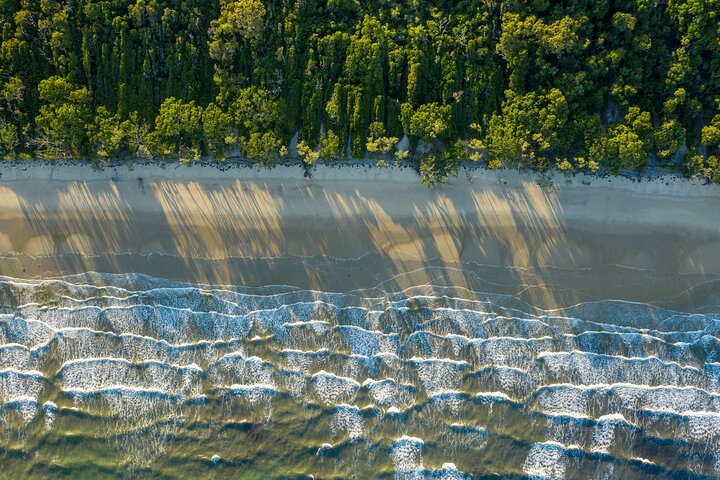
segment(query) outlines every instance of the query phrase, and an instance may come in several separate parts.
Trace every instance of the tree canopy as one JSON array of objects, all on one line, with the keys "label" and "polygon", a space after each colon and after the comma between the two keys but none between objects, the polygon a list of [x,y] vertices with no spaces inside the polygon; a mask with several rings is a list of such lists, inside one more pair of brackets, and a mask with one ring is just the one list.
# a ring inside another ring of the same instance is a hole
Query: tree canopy
[{"label": "tree canopy", "polygon": [[[131,156],[193,159],[238,156],[272,167],[283,156],[296,154],[307,163],[338,161],[348,157],[403,158],[415,162],[427,183],[443,182],[462,160],[532,169],[605,167],[615,172],[644,169],[654,164],[717,180],[720,151],[720,4],[719,0],[537,1],[532,2],[467,0],[461,2],[358,0],[81,0],[0,0],[0,158],[40,157],[50,159],[85,158],[104,161]],[[289,148],[297,134],[299,149]]]}]

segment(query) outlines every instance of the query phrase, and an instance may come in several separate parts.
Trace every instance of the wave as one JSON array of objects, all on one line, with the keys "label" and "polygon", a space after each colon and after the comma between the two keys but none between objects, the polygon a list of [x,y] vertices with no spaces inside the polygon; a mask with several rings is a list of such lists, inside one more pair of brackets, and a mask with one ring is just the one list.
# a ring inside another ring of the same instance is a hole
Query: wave
[{"label": "wave", "polygon": [[[474,459],[502,451],[512,452],[506,471],[548,478],[571,476],[579,462],[592,463],[597,472],[615,468],[632,478],[637,469],[654,467],[713,476],[720,471],[720,314],[683,312],[655,305],[611,300],[585,302],[555,310],[543,310],[515,297],[428,285],[392,292],[378,288],[346,293],[305,290],[287,286],[259,287],[196,285],[141,276],[88,275],[30,282],[0,277],[0,425],[18,438],[66,429],[74,421],[91,429],[141,465],[153,460],[174,440],[198,429],[220,436],[239,431],[244,435],[274,439],[264,446],[274,453],[286,441],[288,452],[309,452],[325,469],[320,476],[343,476],[340,469],[360,460],[386,466],[395,478],[468,478],[479,473]],[[226,451],[214,468],[237,464]],[[303,442],[303,431],[314,441]]]}]

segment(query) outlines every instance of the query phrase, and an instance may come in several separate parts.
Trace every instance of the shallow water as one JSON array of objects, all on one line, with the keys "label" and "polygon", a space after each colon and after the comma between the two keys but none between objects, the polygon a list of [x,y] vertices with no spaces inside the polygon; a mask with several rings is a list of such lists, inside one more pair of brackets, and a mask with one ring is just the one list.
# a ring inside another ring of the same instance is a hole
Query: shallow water
[{"label": "shallow water", "polygon": [[59,478],[454,478],[717,478],[720,474],[720,319],[715,298],[695,296],[693,307],[680,311],[649,304],[609,300],[589,301],[557,310],[542,310],[512,295],[473,292],[438,286],[418,286],[395,292],[377,288],[347,293],[333,293],[278,286],[255,288],[185,284],[138,275],[95,275],[40,281],[0,278],[0,451],[4,478]]}]

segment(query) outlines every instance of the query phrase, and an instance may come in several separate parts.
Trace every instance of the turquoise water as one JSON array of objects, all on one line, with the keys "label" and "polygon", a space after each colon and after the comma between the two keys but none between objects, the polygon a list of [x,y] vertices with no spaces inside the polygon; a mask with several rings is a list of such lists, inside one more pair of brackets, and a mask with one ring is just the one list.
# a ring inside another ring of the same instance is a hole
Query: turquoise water
[{"label": "turquoise water", "polygon": [[686,313],[643,303],[608,300],[585,302],[558,310],[542,310],[513,296],[425,286],[390,292],[379,288],[347,293],[333,293],[278,286],[256,288],[186,284],[137,275],[106,275],[35,281],[0,278],[0,454],[3,478],[535,478],[718,478],[720,472],[720,315],[709,297]]}]

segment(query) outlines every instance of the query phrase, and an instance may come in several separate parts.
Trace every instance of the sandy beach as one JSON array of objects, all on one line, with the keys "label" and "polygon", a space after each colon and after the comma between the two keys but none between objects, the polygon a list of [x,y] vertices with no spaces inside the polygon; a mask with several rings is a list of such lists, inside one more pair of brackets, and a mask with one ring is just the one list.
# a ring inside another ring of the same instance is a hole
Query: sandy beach
[{"label": "sandy beach", "polygon": [[117,478],[431,478],[717,478],[720,438],[720,188],[671,177],[639,182],[621,178],[560,177],[540,188],[536,175],[505,171],[464,170],[441,189],[427,190],[413,171],[359,167],[317,167],[309,180],[298,166],[269,171],[239,166],[142,166],[94,171],[83,165],[17,164],[0,169],[0,399],[5,471],[17,478]]},{"label": "sandy beach", "polygon": [[[94,171],[88,165],[5,164],[0,169],[0,274],[23,278],[50,277],[84,272],[139,273],[187,281],[243,285],[286,284],[309,288],[344,290],[382,286],[396,288],[429,283],[447,283],[465,288],[513,293],[519,284],[538,302],[551,306],[595,296],[645,301],[675,296],[720,274],[720,187],[672,177],[640,182],[629,179],[576,176],[569,181],[558,175],[551,189],[539,187],[536,175],[507,171],[463,170],[444,187],[426,190],[411,169],[384,169],[364,167],[316,167],[310,180],[298,166],[281,166],[273,170],[242,167],[140,165]],[[552,299],[543,285],[555,286]],[[569,292],[567,298],[557,298],[563,288]],[[641,273],[653,271],[650,283]]]}]

